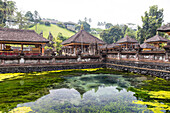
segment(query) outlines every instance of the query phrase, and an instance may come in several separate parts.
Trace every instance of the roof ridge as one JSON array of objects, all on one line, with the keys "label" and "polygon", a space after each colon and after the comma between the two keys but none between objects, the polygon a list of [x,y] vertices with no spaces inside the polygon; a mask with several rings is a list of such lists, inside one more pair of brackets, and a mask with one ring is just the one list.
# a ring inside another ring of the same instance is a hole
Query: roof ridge
[{"label": "roof ridge", "polygon": [[3,31],[13,31],[11,32],[15,31],[16,33],[16,31],[21,32],[25,31],[26,32],[36,32],[33,30],[28,30],[20,29],[8,28],[4,28],[0,27],[0,30]]}]

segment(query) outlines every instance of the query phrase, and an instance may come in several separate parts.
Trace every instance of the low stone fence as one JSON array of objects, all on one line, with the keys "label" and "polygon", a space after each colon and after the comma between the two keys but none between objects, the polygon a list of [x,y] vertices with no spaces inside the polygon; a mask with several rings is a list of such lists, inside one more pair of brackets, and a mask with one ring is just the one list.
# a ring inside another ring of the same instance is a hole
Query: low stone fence
[{"label": "low stone fence", "polygon": [[130,72],[146,75],[150,75],[166,79],[168,79],[169,81],[170,77],[170,64],[168,63],[161,63],[147,62],[131,61],[115,60],[111,60],[107,59],[106,62],[106,67],[108,68],[112,68],[116,70],[122,70],[120,71]]},{"label": "low stone fence", "polygon": [[19,66],[21,65],[17,66],[10,66],[0,67],[0,73],[22,73],[37,72],[48,71],[59,70],[74,69],[82,69],[97,68],[105,68],[105,64],[97,62],[80,62],[78,63],[62,63],[55,65],[57,64],[51,64],[49,65],[45,64],[47,65],[42,64],[36,65],[27,65]]},{"label": "low stone fence", "polygon": [[0,64],[2,65],[17,64],[51,64],[60,63],[75,62],[94,62],[99,61],[100,57],[96,55],[97,56],[0,56]]},{"label": "low stone fence", "polygon": [[134,51],[120,51],[122,52],[116,51],[109,51],[108,53],[107,51],[108,58],[121,59],[127,59],[140,60],[138,61],[143,60],[158,61],[169,62],[170,60],[170,53],[166,53],[165,51],[140,51],[142,52]]}]

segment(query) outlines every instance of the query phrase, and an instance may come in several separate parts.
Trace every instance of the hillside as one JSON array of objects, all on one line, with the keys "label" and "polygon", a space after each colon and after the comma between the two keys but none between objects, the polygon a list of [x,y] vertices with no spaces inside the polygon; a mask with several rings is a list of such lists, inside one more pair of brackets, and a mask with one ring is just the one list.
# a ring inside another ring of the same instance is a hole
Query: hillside
[{"label": "hillside", "polygon": [[54,37],[57,37],[59,32],[63,34],[62,35],[69,38],[71,36],[75,34],[75,33],[63,28],[59,27],[56,25],[51,24],[51,26],[46,26],[42,24],[38,24],[37,27],[37,31],[34,29],[36,29],[36,26],[35,26],[31,28],[28,29],[33,30],[34,30],[39,34],[42,30],[43,31],[43,35],[45,38],[49,38],[48,37],[50,31]]}]

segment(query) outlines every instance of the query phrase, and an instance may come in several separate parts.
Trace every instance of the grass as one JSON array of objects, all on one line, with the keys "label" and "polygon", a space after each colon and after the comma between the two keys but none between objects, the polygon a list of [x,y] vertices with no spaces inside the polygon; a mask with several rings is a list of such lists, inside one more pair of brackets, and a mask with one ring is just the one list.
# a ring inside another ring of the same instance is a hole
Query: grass
[{"label": "grass", "polygon": [[37,27],[37,32],[36,30],[36,26],[32,26],[34,27],[28,29],[32,30],[35,30],[38,34],[42,33],[40,32],[43,31],[43,36],[46,38],[48,38],[49,32],[51,32],[53,36],[53,37],[57,37],[59,32],[63,34],[62,35],[69,38],[70,37],[75,34],[75,33],[63,28],[59,27],[56,25],[51,24],[51,26],[47,26],[42,24],[38,24]]}]

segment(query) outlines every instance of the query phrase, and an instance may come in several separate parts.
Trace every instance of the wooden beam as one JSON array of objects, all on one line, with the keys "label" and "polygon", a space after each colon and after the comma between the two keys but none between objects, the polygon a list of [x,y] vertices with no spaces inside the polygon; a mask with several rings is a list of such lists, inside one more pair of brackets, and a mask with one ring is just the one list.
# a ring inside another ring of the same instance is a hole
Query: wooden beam
[{"label": "wooden beam", "polygon": [[41,44],[45,44],[47,43],[35,42],[21,42],[17,41],[19,42],[7,41],[0,41],[1,44],[19,44],[30,45]]}]

